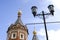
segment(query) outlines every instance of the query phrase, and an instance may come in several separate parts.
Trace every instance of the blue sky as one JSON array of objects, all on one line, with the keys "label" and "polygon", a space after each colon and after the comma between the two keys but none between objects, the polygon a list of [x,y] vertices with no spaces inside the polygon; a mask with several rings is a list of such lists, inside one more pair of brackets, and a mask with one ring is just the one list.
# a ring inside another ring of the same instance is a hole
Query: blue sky
[{"label": "blue sky", "polygon": [[[22,17],[21,18],[23,23],[25,24],[30,23],[35,23],[33,22],[38,23],[40,23],[44,21],[42,19],[37,17],[35,19],[33,16],[31,12],[31,7],[33,6],[37,6],[38,8],[37,12],[38,11],[39,14],[43,9],[43,11],[48,12],[49,12],[47,6],[51,4],[54,4],[55,14],[54,16],[50,16],[47,18],[46,19],[47,22],[56,21],[60,21],[60,7],[59,9],[60,5],[59,6],[60,1],[58,0],[0,0],[0,40],[6,40],[7,36],[6,38],[7,34],[6,32],[10,24],[14,24],[17,19],[17,15],[19,8],[22,12]],[[49,36],[49,40],[56,40],[58,39],[59,40],[60,38],[59,39],[60,35],[59,37],[60,34],[59,35],[60,31],[60,23],[55,23],[57,24],[47,24],[47,27]],[[37,33],[37,35],[39,39],[40,40],[45,40],[44,26],[43,24],[38,24],[36,25],[35,25]],[[32,33],[34,29],[34,25],[27,25],[27,26],[29,30],[28,40],[32,40],[33,33]],[[56,37],[57,35],[58,37]],[[27,17],[27,15],[28,15],[28,16]],[[54,34],[54,35],[53,36],[53,34]],[[55,38],[56,38],[57,39],[55,39]]]}]

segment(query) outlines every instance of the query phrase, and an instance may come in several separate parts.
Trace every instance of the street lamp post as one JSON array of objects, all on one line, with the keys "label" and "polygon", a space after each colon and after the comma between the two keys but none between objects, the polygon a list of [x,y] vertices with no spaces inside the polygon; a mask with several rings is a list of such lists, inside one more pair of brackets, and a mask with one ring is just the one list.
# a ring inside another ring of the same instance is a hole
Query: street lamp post
[{"label": "street lamp post", "polygon": [[36,6],[32,6],[31,11],[32,9],[32,13],[34,17],[37,16],[43,16],[44,25],[45,29],[46,36],[46,40],[48,40],[48,36],[46,24],[45,17],[45,15],[53,15],[54,17],[54,6],[53,5],[49,5],[48,8],[50,12],[51,13],[47,13],[45,14],[43,10],[42,13],[43,14],[37,14],[37,7]]}]

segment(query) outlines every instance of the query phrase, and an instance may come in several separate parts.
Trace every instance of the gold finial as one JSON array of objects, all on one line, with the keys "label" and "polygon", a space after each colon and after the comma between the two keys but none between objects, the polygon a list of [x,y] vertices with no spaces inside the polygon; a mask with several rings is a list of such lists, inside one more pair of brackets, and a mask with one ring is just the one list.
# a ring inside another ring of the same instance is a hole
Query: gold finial
[{"label": "gold finial", "polygon": [[18,17],[20,17],[22,12],[21,11],[20,9],[18,12]]},{"label": "gold finial", "polygon": [[36,30],[34,26],[34,29],[33,34],[36,35]]}]

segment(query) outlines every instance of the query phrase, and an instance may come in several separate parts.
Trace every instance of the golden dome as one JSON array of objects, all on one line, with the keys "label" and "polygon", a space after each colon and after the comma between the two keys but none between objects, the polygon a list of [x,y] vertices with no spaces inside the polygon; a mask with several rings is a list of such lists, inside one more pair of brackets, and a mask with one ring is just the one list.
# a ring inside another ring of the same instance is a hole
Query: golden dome
[{"label": "golden dome", "polygon": [[36,35],[37,33],[35,27],[34,28],[33,34]]},{"label": "golden dome", "polygon": [[34,29],[33,34],[36,35],[36,31]]},{"label": "golden dome", "polygon": [[22,13],[20,9],[18,12],[18,16],[21,16]]}]

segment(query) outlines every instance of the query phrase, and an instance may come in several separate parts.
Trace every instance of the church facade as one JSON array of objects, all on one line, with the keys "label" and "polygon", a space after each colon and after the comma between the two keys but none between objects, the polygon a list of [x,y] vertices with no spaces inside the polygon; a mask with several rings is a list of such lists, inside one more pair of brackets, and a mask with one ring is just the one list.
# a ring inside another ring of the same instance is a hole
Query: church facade
[{"label": "church facade", "polygon": [[[28,33],[29,35],[28,31],[27,26],[22,23],[21,18],[21,11],[18,11],[18,17],[15,23],[10,25],[8,28],[7,33],[7,40],[28,40]],[[33,33],[34,34],[32,40],[36,40],[34,39],[38,40],[36,38],[36,32],[34,30]]]}]

